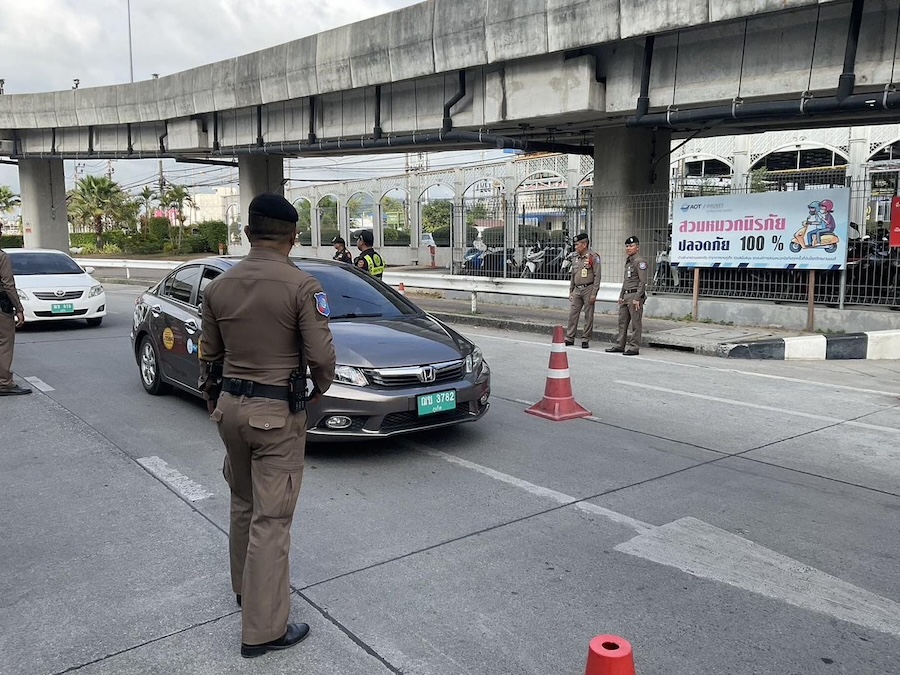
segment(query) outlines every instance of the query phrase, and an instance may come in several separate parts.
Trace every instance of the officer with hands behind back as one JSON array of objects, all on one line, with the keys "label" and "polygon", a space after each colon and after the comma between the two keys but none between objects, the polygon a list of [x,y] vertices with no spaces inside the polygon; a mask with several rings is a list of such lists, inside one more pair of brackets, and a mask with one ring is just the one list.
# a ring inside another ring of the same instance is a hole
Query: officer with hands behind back
[{"label": "officer with hands behind back", "polygon": [[569,291],[570,311],[565,339],[565,345],[570,346],[574,345],[575,336],[581,313],[583,308],[585,321],[582,337],[581,348],[588,348],[593,328],[595,305],[601,280],[601,263],[599,255],[590,250],[588,233],[582,232],[574,237],[575,257],[572,265]]},{"label": "officer with hands behind back", "polygon": [[372,230],[363,230],[359,235],[357,241],[357,246],[361,253],[355,262],[356,266],[365,271],[375,278],[382,279],[383,272],[385,267],[384,262],[382,258],[373,247],[374,238]]},{"label": "officer with hands behind back", "polygon": [[[616,344],[612,347],[605,349],[606,352],[619,352],[626,356],[637,355],[640,349],[642,330],[642,312],[643,304],[646,298],[646,289],[648,278],[648,265],[645,259],[641,256],[638,237],[631,236],[626,239],[625,244],[627,258],[625,262],[623,286],[618,301],[618,332]],[[629,338],[628,334],[629,323],[633,329]]]},{"label": "officer with hands behind back", "polygon": [[200,344],[201,374],[199,384],[227,451],[223,472],[231,491],[230,558],[232,586],[242,610],[242,657],[250,658],[293,646],[307,636],[310,627],[304,623],[288,623],[290,604],[289,559],[291,526],[303,472],[307,418],[305,409],[307,363],[314,382],[312,401],[331,386],[335,371],[335,354],[328,319],[330,313],[327,298],[318,281],[295,266],[288,256],[296,240],[297,212],[285,198],[275,194],[263,194],[252,199],[245,233],[252,247],[246,258],[211,282],[205,289]]}]

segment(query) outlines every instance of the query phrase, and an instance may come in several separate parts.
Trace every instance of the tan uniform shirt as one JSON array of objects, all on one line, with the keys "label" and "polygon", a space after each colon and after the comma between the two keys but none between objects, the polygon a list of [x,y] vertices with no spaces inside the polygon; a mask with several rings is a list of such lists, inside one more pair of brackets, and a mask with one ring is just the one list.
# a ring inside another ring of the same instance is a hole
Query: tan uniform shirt
[{"label": "tan uniform shirt", "polygon": [[640,298],[646,296],[646,289],[648,278],[648,264],[639,252],[631,256],[627,257],[625,262],[623,286],[620,296],[621,299],[627,294],[637,293]]},{"label": "tan uniform shirt", "polygon": [[15,284],[14,275],[11,261],[8,256],[4,251],[0,250],[0,292],[5,292],[9,298],[16,312],[24,312]]},{"label": "tan uniform shirt", "polygon": [[210,362],[223,361],[223,377],[243,379],[266,385],[286,386],[291,372],[299,367],[300,348],[304,349],[312,376],[319,390],[324,393],[333,382],[335,370],[335,354],[327,318],[327,300],[319,282],[309,274],[300,270],[285,256],[269,249],[252,248],[247,258],[211,282],[205,290],[202,312],[202,334],[200,342],[200,359]]},{"label": "tan uniform shirt", "polygon": [[588,249],[584,255],[576,256],[573,262],[570,283],[570,294],[573,292],[576,286],[580,287],[591,286],[591,296],[596,296],[599,290],[601,279],[601,263],[599,255]]}]

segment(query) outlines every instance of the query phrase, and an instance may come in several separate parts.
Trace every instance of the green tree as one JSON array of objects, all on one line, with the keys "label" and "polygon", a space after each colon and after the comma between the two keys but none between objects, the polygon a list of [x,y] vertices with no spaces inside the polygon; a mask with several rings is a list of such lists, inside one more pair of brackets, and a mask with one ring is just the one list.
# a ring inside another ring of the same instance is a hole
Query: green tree
[{"label": "green tree", "polygon": [[0,185],[0,214],[9,212],[20,203],[19,197],[13,192],[9,186],[4,185]]},{"label": "green tree", "polygon": [[69,195],[68,206],[68,215],[71,220],[91,227],[96,236],[96,246],[102,250],[104,244],[104,235],[109,228],[116,226],[129,226],[137,214],[136,205],[115,181],[106,176],[89,176],[79,180]]},{"label": "green tree", "polygon": [[183,237],[184,223],[186,219],[185,210],[186,206],[194,207],[194,201],[186,186],[182,185],[174,184],[168,188],[160,199],[161,204],[176,211],[176,217],[179,223],[177,242],[178,249],[182,246]]},{"label": "green tree", "polygon": [[322,230],[338,230],[337,206],[337,202],[331,197],[326,196],[321,199],[318,206],[320,215],[320,224]]},{"label": "green tree", "polygon": [[311,207],[310,202],[305,199],[299,199],[294,205],[298,213],[298,222],[297,226],[298,234],[298,242],[302,245],[311,245]]},{"label": "green tree", "polygon": [[143,214],[140,219],[142,231],[146,231],[149,220],[151,216],[152,205],[157,199],[157,194],[155,190],[149,186],[144,186],[138,196],[139,203],[143,210]]},{"label": "green tree", "polygon": [[750,171],[750,193],[756,193],[768,191],[768,185],[767,180],[768,168],[761,168]]},{"label": "green tree", "polygon": [[432,233],[437,229],[443,227],[450,227],[452,223],[453,203],[448,200],[437,200],[429,203],[422,208],[422,225],[423,231]]},{"label": "green tree", "polygon": [[489,215],[488,211],[483,202],[478,202],[467,212],[466,219],[466,225],[474,225],[476,221],[488,219]]}]

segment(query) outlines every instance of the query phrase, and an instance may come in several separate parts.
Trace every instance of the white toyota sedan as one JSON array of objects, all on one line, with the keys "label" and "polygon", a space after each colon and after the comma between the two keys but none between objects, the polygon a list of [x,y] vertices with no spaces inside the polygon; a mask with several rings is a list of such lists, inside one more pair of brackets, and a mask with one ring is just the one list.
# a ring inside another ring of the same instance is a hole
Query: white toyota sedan
[{"label": "white toyota sedan", "polygon": [[93,268],[84,269],[68,255],[57,250],[41,249],[4,249],[11,261],[15,282],[24,310],[26,323],[31,322],[71,319],[86,319],[88,326],[99,326],[106,313],[106,299],[103,286],[92,277]]}]

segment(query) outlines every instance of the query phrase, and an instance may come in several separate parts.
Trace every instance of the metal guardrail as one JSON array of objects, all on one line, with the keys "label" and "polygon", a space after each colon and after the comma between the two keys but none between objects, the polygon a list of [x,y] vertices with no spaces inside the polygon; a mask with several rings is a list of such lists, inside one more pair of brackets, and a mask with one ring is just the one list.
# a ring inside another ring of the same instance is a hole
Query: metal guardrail
[{"label": "metal guardrail", "polygon": [[[432,290],[442,290],[466,292],[470,293],[473,313],[477,311],[477,299],[479,293],[492,293],[538,297],[567,299],[569,294],[569,285],[568,281],[533,279],[474,277],[444,274],[386,270],[383,277],[384,282],[395,287],[403,283],[405,287]],[[140,269],[171,270],[184,263],[177,261],[153,260],[100,259],[78,258],[78,263],[85,267],[126,269],[126,278],[130,279],[130,269]],[[598,301],[616,302],[619,296],[621,285],[612,283],[601,283]]]}]

